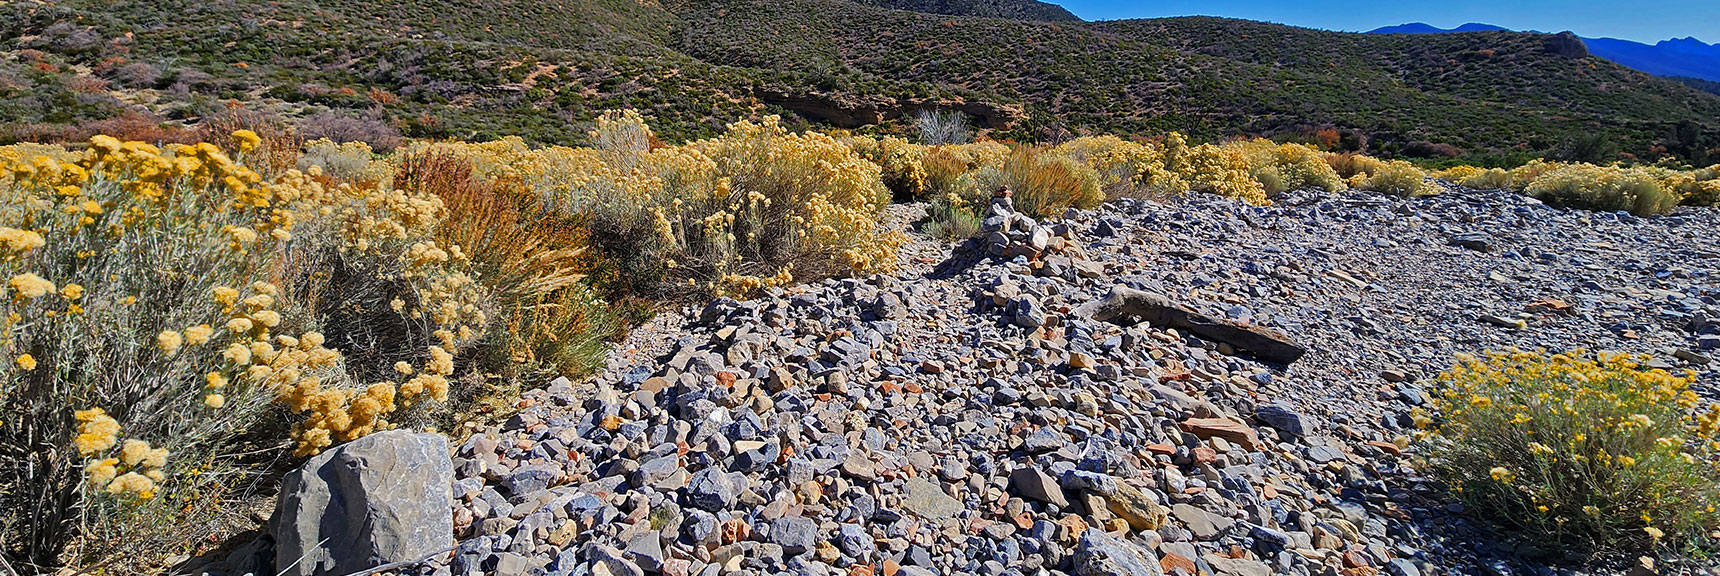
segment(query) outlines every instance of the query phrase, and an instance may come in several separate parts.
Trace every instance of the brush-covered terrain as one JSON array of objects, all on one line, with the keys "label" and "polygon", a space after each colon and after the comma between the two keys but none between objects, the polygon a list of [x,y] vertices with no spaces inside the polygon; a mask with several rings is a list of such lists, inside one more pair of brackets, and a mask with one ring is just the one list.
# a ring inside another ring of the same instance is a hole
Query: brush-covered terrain
[{"label": "brush-covered terrain", "polygon": [[577,147],[531,147],[518,137],[485,142],[407,140],[383,155],[361,142],[311,141],[271,116],[238,110],[203,123],[196,145],[94,136],[81,145],[0,146],[0,505],[33,513],[0,516],[1,565],[20,572],[346,575],[380,567],[408,574],[1144,574],[1487,573],[1655,565],[1701,571],[1719,539],[1720,423],[1713,352],[1720,347],[1715,235],[1720,168],[1533,162],[1510,170],[1460,166],[1430,174],[1410,163],[1258,139],[1191,145],[1180,132],[1137,141],[1102,135],[1037,146],[968,139],[959,116],[921,116],[919,140],[788,129],[776,117],[733,123],[720,136],[665,146],[639,112],[604,113]]},{"label": "brush-covered terrain", "polygon": [[516,134],[531,142],[572,144],[602,109],[641,109],[670,140],[716,135],[731,121],[777,112],[798,122],[900,132],[918,108],[960,108],[1002,136],[1043,141],[1085,133],[1150,134],[1178,129],[1204,140],[1243,134],[1308,136],[1329,128],[1352,150],[1438,159],[1458,154],[1474,163],[1507,164],[1542,156],[1609,162],[1622,152],[1650,160],[1669,154],[1702,166],[1720,141],[1720,97],[1593,58],[1570,37],[1500,32],[1423,36],[1341,34],[1235,20],[1188,18],[1084,23],[1042,3],[701,0],[408,1],[389,3],[231,0],[220,2],[81,0],[52,3],[20,0],[0,5],[0,123],[10,140],[78,142],[93,133],[208,117],[236,102],[310,121],[320,135],[355,137],[378,130],[420,137],[487,139]]},{"label": "brush-covered terrain", "polygon": [[1720,545],[1720,151],[1720,97],[1593,59],[1570,36],[1488,32],[1431,36],[1346,35],[1208,17],[1084,23],[1053,5],[1020,1],[493,0],[470,2],[12,0],[0,6],[0,510],[0,574],[372,575],[1188,575],[1713,574]]}]

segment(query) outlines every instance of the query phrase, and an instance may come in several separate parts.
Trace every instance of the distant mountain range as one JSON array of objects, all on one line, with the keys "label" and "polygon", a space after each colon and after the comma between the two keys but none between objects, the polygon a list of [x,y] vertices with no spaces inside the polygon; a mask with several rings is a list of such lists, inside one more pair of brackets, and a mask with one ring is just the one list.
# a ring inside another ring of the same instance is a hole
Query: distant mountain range
[{"label": "distant mountain range", "polygon": [[[1652,45],[1632,41],[1609,38],[1583,38],[1591,54],[1641,71],[1660,76],[1698,79],[1710,82],[1720,82],[1720,44],[1708,44],[1692,37],[1664,40]],[[1503,31],[1508,29],[1488,24],[1470,23],[1450,29],[1443,29],[1423,23],[1412,23],[1380,28],[1369,32],[1375,34],[1436,34],[1470,32]]]}]

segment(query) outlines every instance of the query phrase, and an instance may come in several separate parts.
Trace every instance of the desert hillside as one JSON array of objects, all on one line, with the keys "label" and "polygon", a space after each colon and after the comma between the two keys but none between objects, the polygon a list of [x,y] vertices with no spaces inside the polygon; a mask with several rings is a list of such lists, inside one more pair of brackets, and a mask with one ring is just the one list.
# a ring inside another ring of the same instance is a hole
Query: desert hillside
[{"label": "desert hillside", "polygon": [[1414,36],[1333,33],[1237,20],[1186,18],[1083,23],[1041,3],[685,0],[671,2],[599,0],[374,3],[238,0],[214,3],[84,0],[56,3],[22,0],[0,6],[0,123],[15,141],[81,140],[118,122],[196,121],[237,103],[305,120],[319,133],[355,135],[358,122],[411,137],[483,140],[514,134],[536,143],[578,144],[586,125],[605,109],[641,109],[671,141],[715,135],[729,122],[774,113],[806,123],[902,134],[919,108],[955,108],[976,117],[999,138],[1054,140],[1085,134],[1151,135],[1176,129],[1208,141],[1241,134],[1306,137],[1325,129],[1339,133],[1349,150],[1505,166],[1541,156],[1604,162],[1624,153],[1650,159],[1669,154],[1696,165],[1712,163],[1708,150],[1720,143],[1720,96],[1593,58],[1571,38],[1508,32]]}]

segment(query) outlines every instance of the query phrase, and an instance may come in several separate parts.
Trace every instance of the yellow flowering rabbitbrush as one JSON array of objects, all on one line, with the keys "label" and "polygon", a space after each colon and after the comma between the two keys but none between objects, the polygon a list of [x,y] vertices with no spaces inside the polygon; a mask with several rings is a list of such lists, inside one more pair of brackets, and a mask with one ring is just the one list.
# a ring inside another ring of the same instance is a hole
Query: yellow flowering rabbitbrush
[{"label": "yellow flowering rabbitbrush", "polygon": [[[220,484],[179,476],[186,467],[233,466],[260,442],[289,437],[300,456],[395,425],[406,410],[446,398],[455,354],[482,334],[487,321],[487,295],[469,276],[459,247],[435,245],[431,235],[442,212],[439,200],[382,186],[355,186],[291,169],[266,180],[242,161],[260,140],[254,133],[233,134],[239,155],[210,143],[158,146],[97,135],[82,152],[31,147],[0,150],[0,351],[0,423],[33,422],[38,432],[0,435],[4,452],[60,470],[82,470],[81,478],[45,475],[0,465],[0,484],[29,489],[0,491],[0,507],[36,510],[62,506],[53,515],[105,521],[41,524],[14,517],[0,518],[0,536],[10,548],[18,542],[61,542],[71,526],[124,531],[129,518],[185,518],[210,512],[192,501],[240,484],[229,473]],[[319,332],[320,324],[365,325],[333,314],[388,314],[398,334],[345,340],[364,356],[356,363]],[[401,384],[364,378],[400,360],[435,366],[419,369],[420,380]],[[399,311],[353,298],[354,293],[406,300]],[[281,411],[299,415],[290,430],[276,427]],[[51,565],[51,555],[29,561]]]},{"label": "yellow flowering rabbitbrush", "polygon": [[1604,354],[1593,360],[1580,351],[1563,354],[1491,353],[1481,358],[1465,358],[1439,378],[1442,389],[1435,399],[1437,418],[1423,422],[1428,428],[1422,451],[1432,469],[1477,513],[1548,543],[1596,545],[1638,551],[1657,544],[1658,535],[1699,536],[1720,526],[1720,425],[1720,407],[1702,405],[1688,377],[1642,366],[1645,358]]}]

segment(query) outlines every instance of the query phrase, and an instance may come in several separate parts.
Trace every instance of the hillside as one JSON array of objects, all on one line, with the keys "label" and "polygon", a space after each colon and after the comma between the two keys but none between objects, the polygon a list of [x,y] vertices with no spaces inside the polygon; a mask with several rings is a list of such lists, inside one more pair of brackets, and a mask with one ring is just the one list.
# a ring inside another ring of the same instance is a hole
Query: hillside
[{"label": "hillside", "polygon": [[480,4],[422,0],[389,3],[232,0],[228,2],[76,0],[55,4],[16,1],[0,8],[0,115],[15,140],[79,133],[55,128],[143,111],[171,120],[194,121],[236,103],[299,118],[333,108],[370,117],[414,137],[484,139],[514,134],[539,143],[576,143],[598,109],[639,108],[672,140],[712,135],[731,120],[774,113],[821,124],[899,130],[899,118],[923,107],[963,109],[999,137],[1054,139],[1080,133],[1154,134],[1177,129],[1207,140],[1247,133],[1304,137],[1321,128],[1339,128],[1350,142],[1387,155],[1416,143],[1448,143],[1479,159],[1552,153],[1588,134],[1617,140],[1624,151],[1643,154],[1682,121],[1720,140],[1720,97],[1593,58],[1568,58],[1547,51],[1545,36],[1500,32],[1446,36],[1348,35],[1212,17],[1084,23],[923,14],[878,6],[1032,19],[1061,19],[1060,9],[1032,2],[980,2],[685,0],[658,3],[611,0],[494,0]]}]

